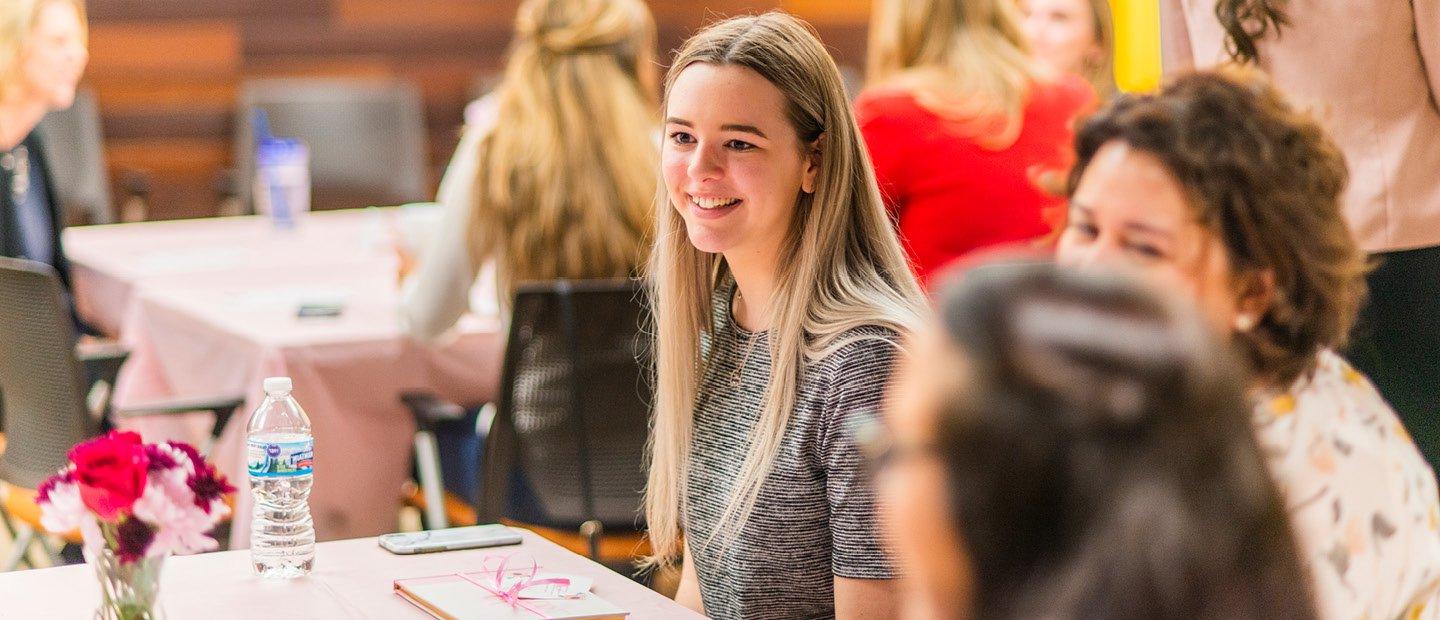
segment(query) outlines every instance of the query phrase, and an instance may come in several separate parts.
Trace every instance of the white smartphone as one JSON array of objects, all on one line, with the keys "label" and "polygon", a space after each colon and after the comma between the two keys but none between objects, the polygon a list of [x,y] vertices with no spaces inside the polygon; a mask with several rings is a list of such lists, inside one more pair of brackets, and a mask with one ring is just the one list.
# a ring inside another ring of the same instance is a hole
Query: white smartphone
[{"label": "white smartphone", "polygon": [[410,554],[467,549],[518,544],[522,542],[522,537],[519,532],[500,524],[491,524],[436,530],[384,534],[377,538],[381,547],[395,554]]}]

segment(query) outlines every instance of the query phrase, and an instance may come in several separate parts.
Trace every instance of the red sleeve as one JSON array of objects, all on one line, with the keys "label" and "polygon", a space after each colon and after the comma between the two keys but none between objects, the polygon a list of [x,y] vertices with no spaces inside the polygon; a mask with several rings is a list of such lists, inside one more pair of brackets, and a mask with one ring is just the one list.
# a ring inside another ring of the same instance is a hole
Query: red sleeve
[{"label": "red sleeve", "polygon": [[862,136],[865,141],[875,172],[880,191],[893,220],[897,221],[907,202],[907,180],[904,175],[906,157],[904,152],[915,132],[907,126],[907,118],[894,106],[895,97],[862,93],[856,103],[856,114]]}]

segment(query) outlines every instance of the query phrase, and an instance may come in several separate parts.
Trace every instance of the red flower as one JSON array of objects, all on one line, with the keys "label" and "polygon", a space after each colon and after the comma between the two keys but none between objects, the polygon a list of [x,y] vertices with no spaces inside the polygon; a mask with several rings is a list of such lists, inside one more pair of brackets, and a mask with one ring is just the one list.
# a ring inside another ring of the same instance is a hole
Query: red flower
[{"label": "red flower", "polygon": [[228,493],[233,493],[236,489],[221,475],[211,466],[207,465],[203,470],[198,471],[188,479],[187,483],[195,496],[194,504],[208,514],[214,501],[221,499]]},{"label": "red flower", "polygon": [[102,520],[114,521],[118,514],[129,509],[145,490],[149,461],[139,435],[132,432],[113,431],[108,435],[79,444],[71,450],[69,457],[74,467],[74,478],[84,504]]},{"label": "red flower", "polygon": [[115,530],[115,536],[116,540],[115,551],[122,564],[133,563],[143,558],[155,536],[154,528],[137,518],[131,517],[123,520]]}]

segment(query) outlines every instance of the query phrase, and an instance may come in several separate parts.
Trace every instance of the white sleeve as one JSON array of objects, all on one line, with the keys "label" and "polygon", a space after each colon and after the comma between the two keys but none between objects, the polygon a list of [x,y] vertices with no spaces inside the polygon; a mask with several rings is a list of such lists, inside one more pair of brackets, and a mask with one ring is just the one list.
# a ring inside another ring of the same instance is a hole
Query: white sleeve
[{"label": "white sleeve", "polygon": [[437,196],[442,215],[426,246],[419,249],[419,267],[404,282],[401,289],[400,318],[405,332],[418,339],[432,341],[444,333],[469,309],[469,292],[476,278],[476,271],[469,256],[468,241],[475,183],[478,170],[478,146],[494,125],[479,125],[467,127],[442,179]]}]

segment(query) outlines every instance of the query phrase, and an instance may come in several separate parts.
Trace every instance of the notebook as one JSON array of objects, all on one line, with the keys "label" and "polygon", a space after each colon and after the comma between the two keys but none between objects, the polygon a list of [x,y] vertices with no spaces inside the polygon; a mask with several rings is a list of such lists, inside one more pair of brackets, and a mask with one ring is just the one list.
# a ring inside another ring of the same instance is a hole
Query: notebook
[{"label": "notebook", "polygon": [[[541,618],[560,620],[618,620],[626,617],[628,612],[588,592],[584,592],[573,598],[553,599],[522,599],[519,605],[513,607],[499,597],[458,574],[394,580],[395,593],[440,620],[534,620]],[[494,572],[466,573],[474,579],[494,579]]]}]

